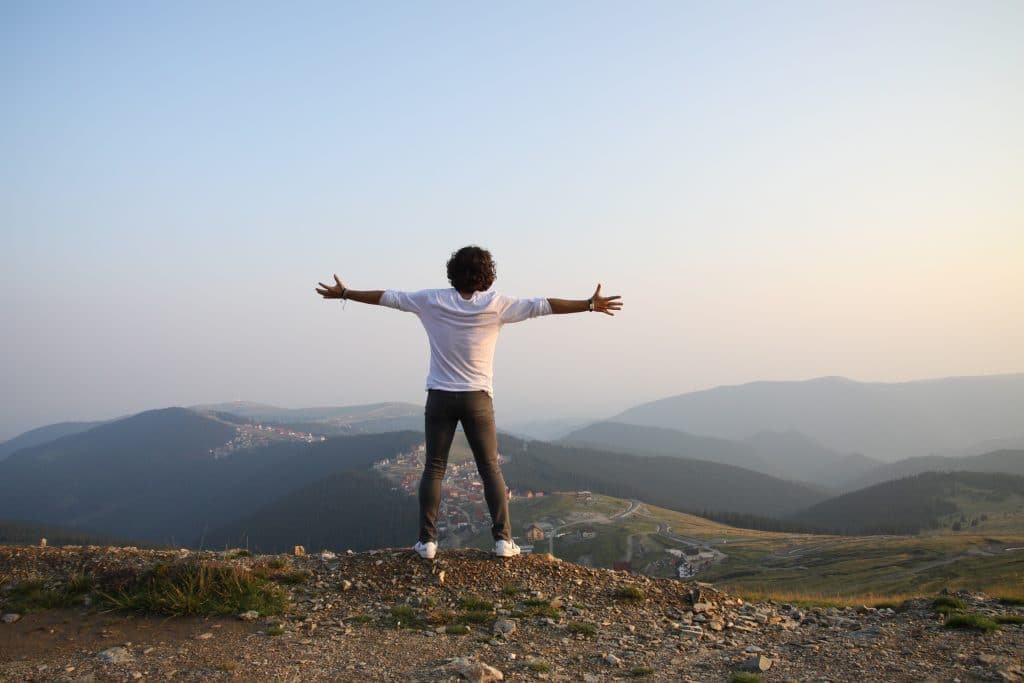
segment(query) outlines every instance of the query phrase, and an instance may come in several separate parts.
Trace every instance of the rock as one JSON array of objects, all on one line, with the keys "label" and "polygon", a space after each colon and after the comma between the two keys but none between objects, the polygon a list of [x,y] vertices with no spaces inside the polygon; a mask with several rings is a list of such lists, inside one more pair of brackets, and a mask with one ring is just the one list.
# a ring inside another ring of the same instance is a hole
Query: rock
[{"label": "rock", "polygon": [[5,613],[0,620],[5,624],[12,624],[16,622],[21,619],[21,615],[16,613]]},{"label": "rock", "polygon": [[250,610],[240,614],[239,618],[244,621],[254,621],[258,619],[260,615],[258,611],[254,610]]},{"label": "rock", "polygon": [[515,621],[508,619],[499,619],[494,623],[493,632],[497,635],[507,635],[513,633],[516,629],[516,625]]},{"label": "rock", "polygon": [[977,655],[976,660],[977,658],[978,663],[989,666],[996,665],[1000,663],[1001,659],[997,656],[993,654],[983,653]]},{"label": "rock", "polygon": [[604,663],[610,666],[614,666],[618,667],[622,665],[622,660],[614,654],[609,653],[605,655],[602,659]]},{"label": "rock", "polygon": [[115,646],[102,651],[97,654],[97,658],[103,662],[109,664],[124,664],[132,661],[133,657],[130,651],[123,647]]},{"label": "rock", "polygon": [[47,540],[45,537],[40,539],[40,547],[42,548],[46,548],[47,546]]},{"label": "rock", "polygon": [[774,663],[774,660],[757,654],[756,656],[749,658],[740,665],[740,669],[744,671],[755,672],[765,672],[769,670]]},{"label": "rock", "polygon": [[597,675],[586,673],[583,676],[584,683],[600,683],[601,679]]},{"label": "rock", "polygon": [[296,545],[293,550],[293,556],[300,557],[305,556],[306,552],[304,546]]},{"label": "rock", "polygon": [[701,614],[706,612],[713,611],[713,607],[710,603],[704,602],[697,602],[693,604],[693,611],[698,614]]},{"label": "rock", "polygon": [[438,572],[437,577],[437,583],[443,585],[445,580],[445,572],[446,571],[442,570]]},{"label": "rock", "polygon": [[323,550],[320,554],[320,558],[324,560],[332,560],[336,558],[336,554],[328,550]]},{"label": "rock", "polygon": [[457,658],[451,661],[451,667],[457,671],[463,678],[474,683],[489,683],[493,681],[500,681],[504,680],[504,675],[501,671],[482,662],[470,660],[466,658]]},{"label": "rock", "polygon": [[213,633],[211,632],[205,632],[201,634],[200,634],[195,638],[198,640],[208,640],[213,638]]},{"label": "rock", "polygon": [[352,588],[353,584],[350,580],[345,579],[341,581],[341,587],[342,591],[348,591]]}]

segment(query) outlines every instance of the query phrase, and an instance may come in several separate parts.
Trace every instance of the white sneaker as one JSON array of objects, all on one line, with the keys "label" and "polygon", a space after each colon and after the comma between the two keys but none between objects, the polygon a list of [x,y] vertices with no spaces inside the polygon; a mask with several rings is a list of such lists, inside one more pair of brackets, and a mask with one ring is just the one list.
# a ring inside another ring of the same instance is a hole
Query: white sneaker
[{"label": "white sneaker", "polygon": [[495,556],[507,558],[520,555],[521,551],[520,547],[512,541],[498,540],[495,545],[494,552]]},{"label": "white sneaker", "polygon": [[437,543],[432,541],[424,543],[418,541],[413,548],[423,559],[433,559],[435,556],[437,548]]}]

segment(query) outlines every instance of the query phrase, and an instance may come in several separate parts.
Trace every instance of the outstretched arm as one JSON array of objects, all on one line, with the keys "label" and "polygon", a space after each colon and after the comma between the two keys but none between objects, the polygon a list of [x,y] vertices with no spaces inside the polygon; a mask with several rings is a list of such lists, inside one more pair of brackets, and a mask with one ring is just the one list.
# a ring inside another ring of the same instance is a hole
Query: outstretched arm
[{"label": "outstretched arm", "polygon": [[611,316],[622,307],[621,296],[615,296],[605,297],[601,296],[601,285],[598,284],[593,296],[586,300],[571,300],[552,298],[548,299],[553,314],[565,314],[592,311],[604,313]]},{"label": "outstretched arm", "polygon": [[316,292],[321,295],[324,299],[345,299],[373,305],[379,305],[384,290],[371,290],[361,291],[350,289],[345,287],[336,274],[334,276],[336,284],[333,286],[320,282]]}]

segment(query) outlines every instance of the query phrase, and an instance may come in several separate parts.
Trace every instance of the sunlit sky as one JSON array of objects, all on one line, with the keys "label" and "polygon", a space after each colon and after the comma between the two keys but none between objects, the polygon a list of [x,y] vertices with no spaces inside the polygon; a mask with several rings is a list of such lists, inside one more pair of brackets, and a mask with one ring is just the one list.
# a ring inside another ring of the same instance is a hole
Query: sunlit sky
[{"label": "sunlit sky", "polygon": [[1024,2],[569,2],[481,3],[25,2],[0,4],[0,155],[0,438],[55,421],[107,418],[157,407],[234,399],[297,406],[422,399],[428,347],[416,317],[387,309],[321,301],[312,287],[334,273],[358,289],[443,287],[447,255],[468,242],[491,248],[498,263],[497,290],[512,295],[587,298],[598,281],[627,302],[617,318],[589,314],[532,320],[503,330],[496,359],[495,404],[500,421],[605,416],[646,400],[722,384],[833,375],[875,382],[1024,370]]}]

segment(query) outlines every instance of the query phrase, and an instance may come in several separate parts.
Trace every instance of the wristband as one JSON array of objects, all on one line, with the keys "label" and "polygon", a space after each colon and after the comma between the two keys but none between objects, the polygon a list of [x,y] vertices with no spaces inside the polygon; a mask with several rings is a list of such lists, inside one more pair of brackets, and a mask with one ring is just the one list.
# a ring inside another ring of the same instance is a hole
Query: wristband
[{"label": "wristband", "polygon": [[346,299],[347,288],[345,288],[343,287],[341,292],[340,294],[340,298],[342,299]]},{"label": "wristband", "polygon": [[588,310],[591,312],[595,311],[594,306],[594,302],[593,298],[589,298],[591,299],[588,299]]}]

